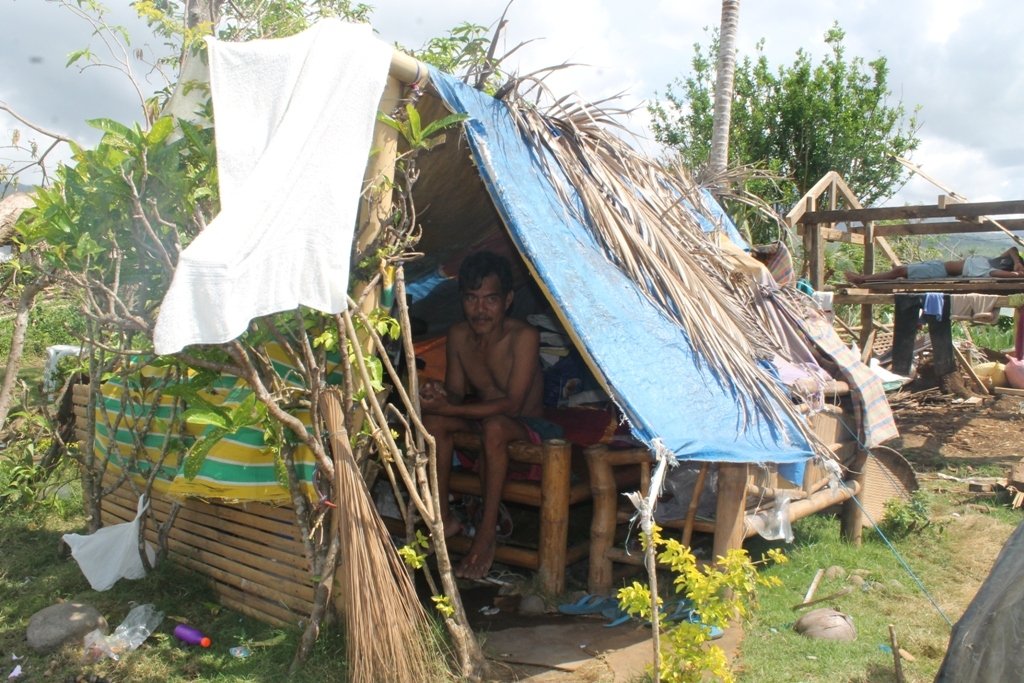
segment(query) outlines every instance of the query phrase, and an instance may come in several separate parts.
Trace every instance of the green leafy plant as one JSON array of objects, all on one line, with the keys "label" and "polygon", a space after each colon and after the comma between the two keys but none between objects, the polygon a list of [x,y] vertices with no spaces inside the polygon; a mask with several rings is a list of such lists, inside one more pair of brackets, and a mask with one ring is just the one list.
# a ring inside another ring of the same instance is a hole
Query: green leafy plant
[{"label": "green leafy plant", "polygon": [[[787,561],[785,554],[779,549],[771,549],[757,562],[753,562],[744,549],[731,550],[715,564],[699,565],[690,548],[675,539],[663,539],[659,528],[654,526],[653,541],[661,550],[657,557],[659,563],[667,567],[674,574],[673,589],[677,596],[685,598],[692,604],[693,613],[699,616],[699,621],[684,619],[671,625],[659,624],[662,631],[660,678],[668,683],[694,683],[707,680],[708,675],[715,680],[730,682],[734,679],[722,648],[709,644],[711,628],[726,628],[731,618],[747,616],[758,586],[779,586],[779,578],[760,576],[756,566],[770,562],[781,564]],[[635,581],[618,591],[621,608],[633,616],[649,620],[652,613],[650,588]],[[659,610],[664,601],[659,597]]]},{"label": "green leafy plant", "polygon": [[886,534],[894,538],[905,538],[930,526],[931,522],[929,515],[929,503],[924,493],[917,491],[908,498],[894,498],[885,502],[881,525]]},{"label": "green leafy plant", "polygon": [[410,543],[398,549],[398,553],[405,563],[414,569],[420,569],[425,566],[426,556],[425,550],[429,548],[429,540],[420,530],[416,530],[414,540]]},{"label": "green leafy plant", "polygon": [[[182,419],[189,424],[208,427],[203,434],[196,440],[185,457],[183,471],[186,478],[190,480],[195,478],[211,448],[224,437],[246,427],[261,425],[267,420],[267,406],[258,400],[255,393],[249,393],[242,401],[232,408],[226,408],[214,405],[197,397],[196,401],[202,403],[189,408],[183,413]],[[275,443],[280,448],[280,440]],[[273,443],[266,446],[272,447]]]},{"label": "green leafy plant", "polygon": [[[815,64],[810,52],[801,48],[790,65],[771,66],[764,52],[764,40],[759,41],[752,56],[736,57],[728,158],[735,165],[755,164],[777,178],[751,180],[745,189],[771,203],[789,208],[829,170],[838,171],[866,206],[892,195],[905,181],[908,173],[892,156],[906,156],[918,147],[916,112],[907,113],[901,101],[890,102],[887,59],[881,56],[869,61],[847,55],[844,31],[835,24],[824,33],[825,56]],[[695,45],[690,72],[669,85],[649,108],[656,140],[676,150],[688,168],[701,169],[708,163],[714,119],[714,94],[719,37],[715,32],[705,46]],[[765,242],[767,226],[760,226],[753,237]],[[750,213],[732,205],[726,207],[731,215]]]},{"label": "green leafy plant", "polygon": [[452,114],[434,121],[423,128],[419,111],[411,104],[406,104],[405,109],[405,116],[401,118],[393,117],[382,112],[378,112],[378,120],[399,132],[412,150],[429,150],[445,141],[445,136],[439,133],[467,119],[469,115],[463,114]]}]

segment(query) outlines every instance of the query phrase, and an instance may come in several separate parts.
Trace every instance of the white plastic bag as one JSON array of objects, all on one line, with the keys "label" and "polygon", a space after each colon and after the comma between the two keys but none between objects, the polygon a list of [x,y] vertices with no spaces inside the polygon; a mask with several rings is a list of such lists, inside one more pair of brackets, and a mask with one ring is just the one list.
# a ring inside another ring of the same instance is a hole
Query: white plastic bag
[{"label": "white plastic bag", "polygon": [[[120,578],[137,579],[145,576],[145,568],[138,549],[139,527],[143,515],[148,506],[146,496],[141,496],[138,502],[137,513],[133,521],[105,527],[90,535],[66,534],[62,537],[71,549],[71,553],[93,589],[97,591],[105,591],[112,587]],[[155,551],[151,544],[146,542],[146,551],[151,567],[155,562]]]}]

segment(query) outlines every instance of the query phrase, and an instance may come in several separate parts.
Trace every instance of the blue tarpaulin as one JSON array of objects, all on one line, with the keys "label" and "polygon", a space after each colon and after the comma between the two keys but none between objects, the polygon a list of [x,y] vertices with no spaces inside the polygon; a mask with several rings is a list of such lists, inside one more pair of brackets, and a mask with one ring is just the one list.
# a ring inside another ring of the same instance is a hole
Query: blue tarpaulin
[{"label": "blue tarpaulin", "polygon": [[799,462],[813,455],[809,445],[784,412],[773,423],[755,414],[750,397],[737,395],[735,388],[718,380],[707,366],[701,364],[684,329],[661,312],[618,267],[608,260],[582,220],[563,205],[549,179],[547,168],[520,135],[505,104],[435,70],[430,75],[440,95],[452,112],[469,114],[465,128],[475,162],[489,194],[515,244],[601,382],[629,420],[634,436],[651,446],[656,440],[681,459],[733,462]]}]

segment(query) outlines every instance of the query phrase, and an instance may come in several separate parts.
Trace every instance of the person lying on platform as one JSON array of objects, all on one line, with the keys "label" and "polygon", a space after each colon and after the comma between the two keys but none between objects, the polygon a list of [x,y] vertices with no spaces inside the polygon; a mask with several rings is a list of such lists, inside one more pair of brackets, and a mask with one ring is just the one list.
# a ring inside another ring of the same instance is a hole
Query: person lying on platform
[{"label": "person lying on platform", "polygon": [[453,452],[453,432],[476,431],[482,434],[483,450],[480,473],[483,492],[483,512],[469,551],[454,571],[460,578],[479,579],[487,575],[494,561],[500,497],[509,466],[507,445],[512,440],[529,440],[539,444],[541,438],[560,436],[560,429],[542,418],[542,379],[539,360],[539,331],[528,323],[506,316],[513,299],[511,269],[507,258],[483,250],[467,257],[460,267],[458,281],[465,321],[452,325],[447,336],[445,383],[427,381],[420,391],[424,426],[435,437],[440,505],[447,538],[463,531],[462,524],[450,511],[448,498]]},{"label": "person lying on platform", "polygon": [[978,278],[992,277],[1003,278],[1024,278],[1024,264],[1016,248],[1012,247],[997,257],[993,258],[982,256],[970,256],[965,259],[945,262],[936,260],[912,263],[895,267],[889,271],[867,275],[851,272],[844,273],[849,283],[856,285],[879,281],[898,279],[937,279],[949,277]]}]

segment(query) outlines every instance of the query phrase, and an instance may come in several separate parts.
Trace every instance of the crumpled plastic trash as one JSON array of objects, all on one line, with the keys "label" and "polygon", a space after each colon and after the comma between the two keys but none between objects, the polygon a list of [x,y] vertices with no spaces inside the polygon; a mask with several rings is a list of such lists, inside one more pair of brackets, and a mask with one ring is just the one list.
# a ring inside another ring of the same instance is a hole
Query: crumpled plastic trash
[{"label": "crumpled plastic trash", "polygon": [[94,662],[104,658],[109,658],[118,661],[122,655],[138,648],[160,624],[164,617],[164,612],[156,610],[153,604],[146,603],[133,608],[112,634],[107,635],[100,629],[95,629],[84,636],[84,656],[87,661]]}]

